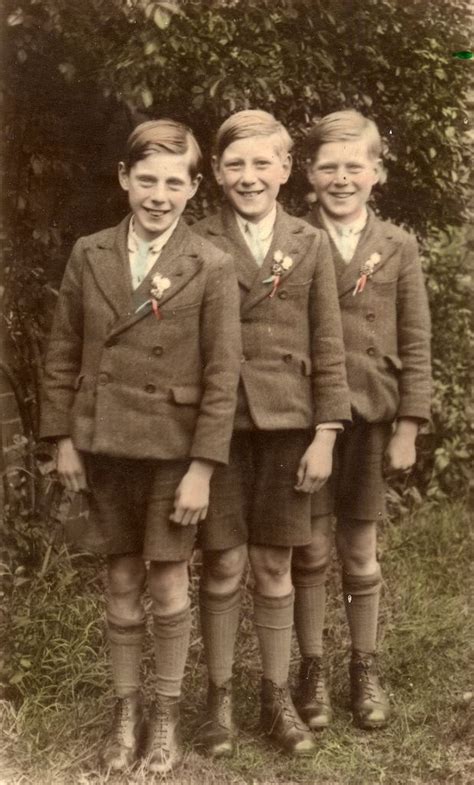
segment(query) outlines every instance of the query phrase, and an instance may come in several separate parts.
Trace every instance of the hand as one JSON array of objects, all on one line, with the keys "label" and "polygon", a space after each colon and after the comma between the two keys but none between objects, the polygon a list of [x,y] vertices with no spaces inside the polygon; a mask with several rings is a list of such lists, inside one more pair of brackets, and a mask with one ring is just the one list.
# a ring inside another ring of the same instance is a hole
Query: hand
[{"label": "hand", "polygon": [[332,472],[333,454],[333,449],[337,432],[336,430],[318,430],[312,442],[302,457],[297,473],[297,482],[294,488],[297,491],[307,493],[313,493],[319,490],[323,486],[330,476]]},{"label": "hand", "polygon": [[209,503],[209,486],[214,467],[210,462],[194,460],[181,481],[175,493],[175,505],[170,520],[184,526],[197,524],[206,517]]},{"label": "hand", "polygon": [[415,421],[405,420],[400,420],[397,425],[396,431],[391,438],[387,447],[384,458],[384,472],[385,476],[400,474],[409,472],[415,463],[416,459],[416,451],[415,442],[418,429],[418,425]]},{"label": "hand", "polygon": [[77,492],[88,490],[85,468],[82,456],[75,448],[71,438],[68,437],[58,440],[57,470],[61,481],[67,490]]}]

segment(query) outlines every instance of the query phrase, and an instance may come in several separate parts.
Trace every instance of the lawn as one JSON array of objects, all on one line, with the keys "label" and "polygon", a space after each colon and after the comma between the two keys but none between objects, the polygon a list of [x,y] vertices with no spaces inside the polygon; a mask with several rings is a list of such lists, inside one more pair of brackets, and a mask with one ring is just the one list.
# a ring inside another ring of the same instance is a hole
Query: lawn
[{"label": "lawn", "polygon": [[[270,747],[258,732],[258,706],[259,662],[251,619],[250,593],[246,591],[235,666],[236,716],[240,731],[237,755],[226,762],[212,763],[192,748],[202,714],[206,683],[199,629],[195,623],[186,676],[183,707],[187,757],[179,770],[165,781],[173,785],[270,785],[274,783],[318,785],[433,785],[467,785],[474,781],[472,766],[472,663],[473,621],[468,612],[469,571],[472,559],[468,512],[461,503],[419,507],[417,512],[386,523],[380,535],[380,554],[385,582],[381,613],[380,652],[384,680],[393,704],[393,720],[386,730],[369,733],[353,728],[347,704],[348,640],[336,563],[332,574],[326,634],[326,647],[335,718],[331,728],[317,736],[318,750],[312,759],[294,762]],[[137,768],[126,775],[103,776],[96,768],[97,755],[108,724],[113,701],[107,667],[102,622],[103,566],[91,558],[70,553],[62,546],[54,549],[43,577],[29,565],[17,567],[6,588],[6,612],[0,624],[5,653],[4,673],[9,681],[1,705],[3,758],[0,762],[0,785],[79,785],[108,783],[138,785],[162,782]],[[153,693],[152,654],[149,646],[145,658],[146,695],[151,699]],[[193,594],[197,589],[199,564],[193,564]],[[295,644],[291,676],[296,674],[298,661]]]}]

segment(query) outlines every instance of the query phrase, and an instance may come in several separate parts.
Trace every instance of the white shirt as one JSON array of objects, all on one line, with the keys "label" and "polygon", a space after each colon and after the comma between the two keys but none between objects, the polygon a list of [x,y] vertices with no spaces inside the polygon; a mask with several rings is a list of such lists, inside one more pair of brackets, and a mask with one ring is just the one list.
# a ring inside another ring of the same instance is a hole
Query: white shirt
[{"label": "white shirt", "polygon": [[262,262],[265,257],[269,249],[272,242],[277,209],[275,204],[271,211],[258,223],[249,222],[239,214],[235,212],[237,223],[242,234],[247,244],[255,257],[254,249],[252,243],[252,238],[249,232],[248,227],[249,223],[258,233],[259,242],[262,254]]},{"label": "white shirt", "polygon": [[364,208],[361,215],[353,222],[349,224],[342,224],[329,218],[323,209],[320,210],[321,219],[325,228],[338,249],[343,259],[347,264],[351,261],[353,257],[362,232],[365,227],[368,216],[367,208]]},{"label": "white shirt", "polygon": [[[127,244],[132,282],[134,291],[140,284],[159,257],[163,248],[170,238],[176,228],[179,218],[163,233],[149,243],[139,238],[135,230],[133,215],[129,224]],[[146,254],[146,261],[143,266],[141,262],[144,254]]]}]

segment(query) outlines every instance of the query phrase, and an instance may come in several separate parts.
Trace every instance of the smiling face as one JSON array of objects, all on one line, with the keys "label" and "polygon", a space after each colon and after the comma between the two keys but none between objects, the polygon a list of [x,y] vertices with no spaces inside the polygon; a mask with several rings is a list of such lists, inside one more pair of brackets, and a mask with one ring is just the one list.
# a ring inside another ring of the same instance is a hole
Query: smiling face
[{"label": "smiling face", "polygon": [[359,217],[369,198],[372,188],[379,180],[379,160],[369,154],[367,141],[361,137],[360,141],[344,142],[331,142],[323,144],[319,149],[315,158],[308,170],[308,178],[322,207],[330,218],[341,223],[351,223]]},{"label": "smiling face", "polygon": [[291,154],[279,150],[278,139],[273,136],[253,136],[234,141],[226,147],[219,159],[213,158],[213,169],[217,181],[222,187],[225,195],[233,207],[242,217],[251,222],[256,223],[263,219],[272,210],[282,184],[286,183],[291,171]]},{"label": "smiling face", "polygon": [[167,230],[183,212],[189,199],[195,194],[201,179],[200,174],[193,180],[190,174],[190,166],[191,154],[173,154],[165,152],[153,152],[139,160],[127,171],[123,163],[119,164],[119,181],[122,188],[127,191],[130,207],[135,217],[135,230],[140,238],[149,242]]}]

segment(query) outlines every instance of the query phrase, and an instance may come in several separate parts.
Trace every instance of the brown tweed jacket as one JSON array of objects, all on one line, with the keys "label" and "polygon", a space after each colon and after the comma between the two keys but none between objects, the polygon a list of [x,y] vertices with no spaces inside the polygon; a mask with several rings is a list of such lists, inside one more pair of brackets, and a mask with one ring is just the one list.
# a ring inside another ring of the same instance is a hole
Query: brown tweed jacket
[{"label": "brown tweed jacket", "polygon": [[[341,311],[346,355],[347,374],[353,410],[367,422],[391,421],[396,417],[409,417],[427,420],[430,415],[431,376],[430,369],[430,318],[422,271],[415,238],[399,227],[381,220],[369,210],[369,217],[351,262],[346,265],[331,239]],[[352,295],[361,266],[375,253],[381,257],[363,292]],[[312,226],[323,228],[317,207],[307,217]]]},{"label": "brown tweed jacket", "polygon": [[[311,228],[305,221],[288,216],[279,205],[271,246],[261,268],[259,269],[241,233],[232,210],[226,205],[220,212],[194,225],[193,229],[233,256],[241,293],[241,317],[243,352],[236,422],[236,429],[252,427],[267,430],[306,428],[325,421],[350,419],[350,414],[340,319],[333,268],[326,234]],[[275,297],[269,297],[273,285],[262,282],[271,275],[274,254],[277,250],[291,257],[293,264],[284,274]]]},{"label": "brown tweed jacket", "polygon": [[[80,239],[74,248],[64,276],[46,357],[41,418],[41,437],[50,439],[70,434],[77,449],[120,457],[162,459],[200,458],[226,463],[235,409],[241,352],[237,283],[231,259],[191,231],[181,220],[154,266],[137,290],[132,290],[127,248],[128,216],[117,226]],[[156,318],[149,302],[151,277],[158,272],[172,282],[159,302],[160,319]]]}]

